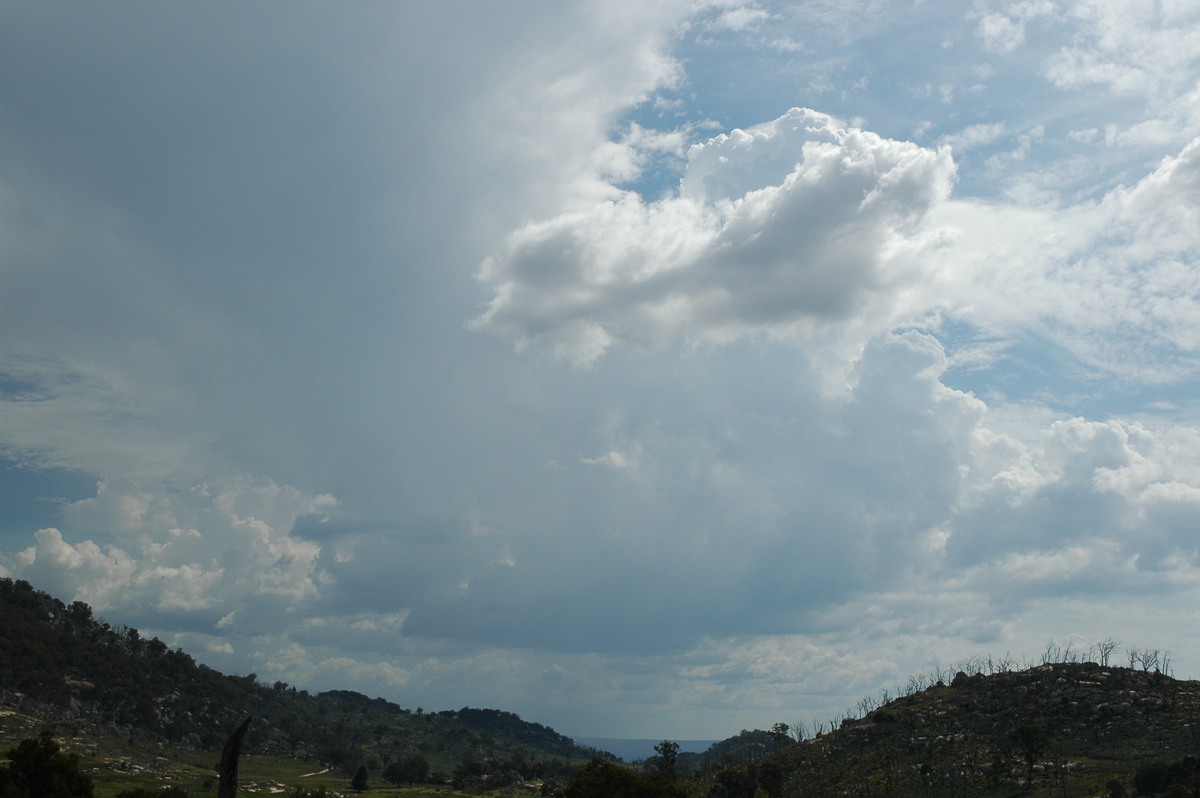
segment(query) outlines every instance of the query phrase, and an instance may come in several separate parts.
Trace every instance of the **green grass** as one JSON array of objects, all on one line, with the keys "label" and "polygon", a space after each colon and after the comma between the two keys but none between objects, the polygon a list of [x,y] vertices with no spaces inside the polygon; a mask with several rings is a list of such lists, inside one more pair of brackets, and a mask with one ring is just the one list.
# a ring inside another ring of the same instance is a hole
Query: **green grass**
[{"label": "green grass", "polygon": [[[96,798],[113,798],[123,791],[139,788],[155,791],[165,786],[177,786],[196,796],[216,796],[220,751],[193,750],[128,741],[97,734],[76,733],[68,722],[54,726],[55,738],[64,751],[78,755],[81,767],[93,777]],[[242,757],[239,764],[239,793],[269,795],[271,788],[303,786],[350,794],[349,778],[342,773],[326,772],[323,764],[288,757],[249,754]],[[427,785],[396,788],[375,777],[368,791],[362,794],[371,798],[467,798],[467,794],[443,786]],[[0,758],[23,739],[35,736],[47,725],[32,717],[8,711],[0,721]]]},{"label": "green grass", "polygon": [[[155,760],[155,764],[138,774],[130,774],[113,766],[125,760],[91,763],[96,787],[95,798],[113,798],[122,791],[138,787],[154,790],[167,785],[178,786],[197,796],[215,795],[217,782],[216,764],[221,756],[217,751],[188,751],[173,756],[168,753]],[[348,777],[340,773],[328,772],[318,763],[280,756],[244,755],[239,764],[239,793],[268,795],[275,791],[300,786],[313,788],[324,787],[330,792],[351,793]],[[393,787],[377,779],[373,779],[369,790],[361,794],[373,798],[467,798],[467,794],[455,791],[448,787],[428,785],[399,788]]]},{"label": "green grass", "polygon": [[[140,787],[153,790],[169,785],[178,786],[197,796],[216,795],[217,774],[213,766],[219,759],[219,752],[196,751],[185,753],[177,759],[167,756],[157,761],[156,765],[134,775],[119,768],[120,763],[128,760],[82,763],[91,768],[96,789],[94,798],[113,798],[122,791]],[[348,777],[340,773],[326,772],[320,764],[285,757],[248,755],[239,762],[239,793],[270,795],[272,791],[299,786],[315,788],[324,786],[329,792],[351,793]],[[467,794],[455,791],[448,787],[430,785],[396,788],[374,778],[369,790],[362,794],[374,798],[466,798]]]}]

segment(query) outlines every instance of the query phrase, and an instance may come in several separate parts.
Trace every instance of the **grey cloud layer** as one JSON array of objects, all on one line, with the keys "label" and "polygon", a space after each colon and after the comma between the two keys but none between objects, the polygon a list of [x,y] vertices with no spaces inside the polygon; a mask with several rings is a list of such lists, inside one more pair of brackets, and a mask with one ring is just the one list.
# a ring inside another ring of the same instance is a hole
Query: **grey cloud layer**
[{"label": "grey cloud layer", "polygon": [[[987,3],[964,18],[953,3],[749,5],[597,3],[370,5],[336,13],[317,5],[257,6],[231,28],[226,7],[107,5],[102,13],[39,5],[0,11],[0,26],[18,31],[0,63],[0,452],[55,516],[0,541],[0,570],[189,648],[217,667],[318,688],[349,687],[427,706],[498,705],[577,732],[697,737],[835,710],[909,670],[986,647],[1040,649],[1049,633],[1124,637],[1194,622],[1200,482],[1195,416],[1164,401],[1085,417],[1037,377],[1005,370],[1021,346],[1072,364],[1070,391],[1102,394],[1134,383],[1187,389],[1196,374],[1197,144],[1186,83],[1104,43],[1117,14],[1105,4]],[[1006,75],[1019,69],[1093,109],[1079,118],[994,117]],[[916,116],[881,133],[789,104],[907,110],[922,86],[921,112],[942,113],[923,145]],[[657,202],[625,190],[664,151],[687,156],[680,180]],[[875,47],[849,59],[843,50],[900,22],[926,39],[893,41],[909,73],[890,76]],[[771,95],[710,122],[709,94],[727,71]],[[94,496],[57,496],[47,476],[57,467],[92,475]],[[1153,79],[1143,98],[1108,80],[1123,63]],[[745,67],[787,52],[785,37],[814,59],[790,85],[794,62]],[[1121,35],[1175,41],[1139,13]],[[1194,56],[1166,47],[1163,59],[1190,75]],[[749,41],[745,61],[706,61]],[[952,81],[924,62],[954,56]],[[1068,37],[1079,57],[1048,60]],[[1166,145],[1135,134],[1150,119]],[[955,179],[992,195],[955,195]],[[727,130],[684,149],[699,131]],[[986,389],[955,390],[969,376]]]},{"label": "grey cloud layer", "polygon": [[[188,500],[109,490],[68,508],[66,518],[107,514],[108,528],[131,542],[103,549],[87,542],[69,546],[55,530],[39,532],[37,545],[10,560],[14,573],[76,590],[125,611],[172,584],[149,616],[216,620],[253,602],[259,625],[268,613],[279,623],[298,608],[403,618],[403,635],[568,652],[684,652],[706,636],[814,632],[821,611],[859,597],[927,581],[1012,606],[1012,584],[1028,584],[1025,595],[1176,591],[1195,584],[1197,562],[1188,531],[1200,516],[1200,464],[1188,453],[1195,430],[1081,421],[1057,422],[1039,439],[1022,441],[991,425],[984,404],[939,383],[946,361],[936,340],[913,333],[871,342],[854,372],[856,386],[847,396],[824,397],[802,362],[780,351],[754,365],[780,371],[768,405],[754,396],[713,398],[686,409],[675,405],[685,396],[703,396],[706,380],[737,381],[739,356],[705,360],[705,377],[692,368],[651,383],[654,400],[630,408],[597,442],[595,454],[562,463],[541,482],[550,503],[522,507],[491,495],[479,522],[342,529],[320,516],[337,511],[332,497],[305,497],[290,489],[242,482],[190,492]],[[288,533],[302,516],[308,529],[328,523],[330,536],[318,544]],[[229,553],[220,559],[209,553],[217,542]]]}]

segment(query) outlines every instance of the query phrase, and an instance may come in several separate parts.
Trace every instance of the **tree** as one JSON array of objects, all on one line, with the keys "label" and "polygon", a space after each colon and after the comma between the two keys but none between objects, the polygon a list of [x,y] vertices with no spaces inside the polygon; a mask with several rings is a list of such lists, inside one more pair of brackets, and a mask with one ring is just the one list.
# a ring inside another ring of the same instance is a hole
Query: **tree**
[{"label": "tree", "polygon": [[1103,667],[1108,667],[1112,655],[1119,645],[1119,642],[1110,638],[1106,638],[1099,641],[1095,644],[1095,649],[1099,660],[1099,664]]},{"label": "tree", "polygon": [[674,773],[679,751],[679,744],[673,741],[668,740],[664,740],[654,746],[657,756],[653,758],[655,767],[661,774],[670,775]]},{"label": "tree", "polygon": [[773,760],[767,760],[758,765],[757,772],[757,783],[767,794],[769,798],[781,798],[783,793],[786,779],[786,772],[781,764]]},{"label": "tree", "polygon": [[663,774],[657,773],[642,777],[621,766],[596,757],[573,777],[563,790],[563,798],[685,798],[683,791]]},{"label": "tree", "polygon": [[781,748],[787,745],[792,739],[789,735],[790,725],[784,722],[778,722],[774,724],[769,732],[776,748]]},{"label": "tree", "polygon": [[715,784],[710,793],[710,798],[753,798],[757,788],[755,779],[743,768],[721,770],[715,776]]},{"label": "tree", "polygon": [[92,778],[78,767],[78,756],[61,752],[50,731],[46,729],[36,738],[25,739],[8,752],[9,766],[0,769],[0,796],[7,798],[93,798]]},{"label": "tree", "polygon": [[1160,760],[1154,760],[1139,767],[1134,778],[1134,785],[1138,795],[1157,795],[1165,791],[1172,781],[1169,764]]},{"label": "tree", "polygon": [[1038,758],[1042,756],[1049,744],[1050,740],[1049,735],[1042,726],[1035,724],[1023,724],[1014,732],[1013,737],[1020,749],[1027,765],[1028,787],[1032,791],[1033,768]]},{"label": "tree", "polygon": [[387,765],[381,773],[380,776],[384,781],[397,786],[408,783],[407,771],[401,762],[392,762]]},{"label": "tree", "polygon": [[351,782],[351,788],[357,792],[361,793],[368,789],[368,779],[366,765],[360,765]]},{"label": "tree", "polygon": [[68,608],[68,617],[73,624],[82,627],[89,625],[92,621],[92,608],[84,602],[76,600]]},{"label": "tree", "polygon": [[564,798],[612,798],[613,796],[630,797],[640,795],[639,780],[635,774],[626,769],[597,757],[592,760],[570,780],[564,789]]},{"label": "tree", "polygon": [[[355,748],[333,747],[323,751],[322,756],[329,766],[347,776],[352,776],[359,765],[363,764],[364,758],[363,752]],[[339,729],[337,733],[343,733],[344,729]]]},{"label": "tree", "polygon": [[420,754],[416,754],[389,764],[381,775],[384,780],[395,785],[421,783],[427,778],[429,770],[429,764],[426,758]]}]

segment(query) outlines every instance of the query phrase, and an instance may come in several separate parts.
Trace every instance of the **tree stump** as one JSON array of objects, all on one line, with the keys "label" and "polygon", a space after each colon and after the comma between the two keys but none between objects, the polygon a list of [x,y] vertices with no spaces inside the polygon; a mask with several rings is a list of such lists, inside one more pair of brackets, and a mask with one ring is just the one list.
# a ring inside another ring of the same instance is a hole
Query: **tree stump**
[{"label": "tree stump", "polygon": [[236,798],[237,792],[238,765],[243,739],[253,718],[247,718],[229,738],[224,746],[219,767],[219,784],[217,798]]}]

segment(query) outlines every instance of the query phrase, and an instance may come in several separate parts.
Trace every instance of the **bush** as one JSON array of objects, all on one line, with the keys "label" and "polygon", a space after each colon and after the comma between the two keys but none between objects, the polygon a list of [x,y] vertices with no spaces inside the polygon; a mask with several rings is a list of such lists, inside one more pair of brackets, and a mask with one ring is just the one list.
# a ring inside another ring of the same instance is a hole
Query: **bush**
[{"label": "bush", "polygon": [[351,788],[356,792],[365,792],[368,788],[368,775],[365,765],[360,765],[353,778],[351,784]]},{"label": "bush", "polygon": [[416,754],[402,760],[389,764],[382,773],[382,779],[394,785],[421,783],[428,778],[429,770],[429,764],[425,757],[420,754]]},{"label": "bush", "polygon": [[298,787],[293,788],[286,793],[286,798],[327,798],[327,793],[326,788],[322,786],[315,788]]},{"label": "bush", "polygon": [[684,798],[684,793],[664,775],[657,773],[642,777],[623,767],[596,757],[572,778],[563,791],[564,798]]},{"label": "bush", "polygon": [[716,774],[714,784],[709,793],[709,798],[754,798],[757,789],[757,785],[753,777],[744,769],[727,769]]},{"label": "bush", "polygon": [[47,730],[41,733],[38,738],[23,739],[15,749],[8,751],[9,765],[0,769],[0,794],[7,798],[93,798],[93,785],[91,777],[79,768],[77,756],[62,753],[53,739],[51,732]]},{"label": "bush", "polygon": [[1165,762],[1156,760],[1145,764],[1138,768],[1134,778],[1134,786],[1138,795],[1149,796],[1157,795],[1165,791],[1171,782],[1170,766]]}]

